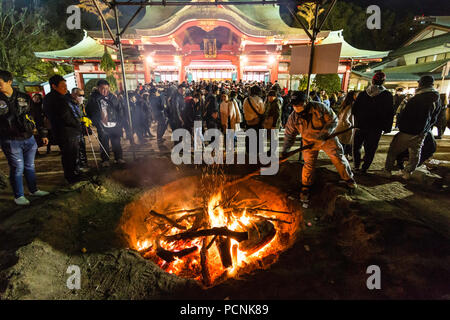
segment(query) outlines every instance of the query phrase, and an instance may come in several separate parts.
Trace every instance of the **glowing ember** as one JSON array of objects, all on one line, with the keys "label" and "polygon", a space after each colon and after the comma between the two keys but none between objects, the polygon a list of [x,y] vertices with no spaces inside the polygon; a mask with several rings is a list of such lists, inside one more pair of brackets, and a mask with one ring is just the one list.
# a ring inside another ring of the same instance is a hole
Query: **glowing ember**
[{"label": "glowing ember", "polygon": [[206,286],[214,285],[231,277],[235,277],[254,270],[268,267],[277,260],[279,253],[291,245],[301,217],[288,208],[286,200],[277,189],[257,181],[239,184],[239,189],[227,192],[219,191],[205,199],[203,188],[196,177],[190,177],[163,187],[146,193],[141,199],[127,206],[122,221],[122,229],[130,239],[130,245],[142,254],[144,258],[151,260],[168,273],[201,281]]}]

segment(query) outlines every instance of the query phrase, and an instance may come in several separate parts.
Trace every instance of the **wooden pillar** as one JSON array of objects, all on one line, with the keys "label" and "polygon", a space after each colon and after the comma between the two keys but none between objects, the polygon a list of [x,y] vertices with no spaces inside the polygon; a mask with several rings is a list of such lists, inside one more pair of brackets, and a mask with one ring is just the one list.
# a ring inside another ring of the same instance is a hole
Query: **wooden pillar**
[{"label": "wooden pillar", "polygon": [[144,69],[144,73],[145,83],[150,83],[152,79],[151,78],[151,66],[149,62],[148,62],[146,58],[143,59]]},{"label": "wooden pillar", "polygon": [[236,71],[237,75],[236,77],[236,81],[239,81],[241,79],[240,72],[241,69],[240,64],[240,56],[236,56],[231,58],[231,61],[234,66],[236,66]]},{"label": "wooden pillar", "polygon": [[239,82],[242,78],[243,81],[243,65],[244,63],[240,56],[239,59],[237,66],[238,66],[237,71],[238,72],[237,79]]},{"label": "wooden pillar", "polygon": [[184,55],[181,58],[181,64],[179,66],[179,83],[183,83],[181,82],[185,81],[186,75],[185,69],[186,63],[186,59]]},{"label": "wooden pillar", "polygon": [[270,76],[270,81],[271,83],[275,83],[276,80],[278,80],[278,76],[279,60],[276,58],[271,67]]},{"label": "wooden pillar", "polygon": [[76,81],[76,86],[84,90],[84,84],[81,73],[80,72],[79,66],[78,64],[74,64],[74,70]]},{"label": "wooden pillar", "polygon": [[343,78],[341,88],[344,92],[347,92],[349,86],[351,71],[350,65],[349,67],[347,64],[346,71],[343,75]]}]

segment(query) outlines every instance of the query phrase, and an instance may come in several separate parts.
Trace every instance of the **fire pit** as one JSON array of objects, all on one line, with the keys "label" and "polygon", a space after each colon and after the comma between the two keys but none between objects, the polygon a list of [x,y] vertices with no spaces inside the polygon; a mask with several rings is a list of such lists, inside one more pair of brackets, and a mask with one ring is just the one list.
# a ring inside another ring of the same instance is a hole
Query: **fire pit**
[{"label": "fire pit", "polygon": [[259,181],[245,181],[224,189],[225,177],[220,175],[204,175],[200,177],[187,177],[148,191],[137,200],[126,206],[121,222],[121,229],[128,238],[129,246],[138,251],[146,259],[153,261],[165,271],[178,276],[197,280],[207,287],[213,286],[226,280],[254,270],[267,268],[276,261],[280,253],[293,243],[301,218],[300,212],[296,211],[282,192],[274,187]]}]

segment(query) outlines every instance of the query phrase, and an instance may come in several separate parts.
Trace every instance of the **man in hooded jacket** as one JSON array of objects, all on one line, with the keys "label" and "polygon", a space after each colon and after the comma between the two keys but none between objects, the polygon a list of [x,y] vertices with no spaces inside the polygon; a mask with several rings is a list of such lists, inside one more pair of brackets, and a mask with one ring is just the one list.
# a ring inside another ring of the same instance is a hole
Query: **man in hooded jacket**
[{"label": "man in hooded jacket", "polygon": [[399,133],[395,136],[390,145],[386,159],[384,175],[389,177],[393,169],[394,163],[398,155],[406,150],[410,151],[408,164],[403,171],[403,178],[408,179],[410,175],[417,167],[420,161],[421,153],[426,135],[437,121],[441,108],[439,93],[433,88],[434,80],[432,76],[426,75],[420,78],[418,88],[414,96],[408,100],[406,99],[399,105],[398,123]]},{"label": "man in hooded jacket", "polygon": [[353,147],[354,166],[356,171],[360,171],[361,159],[361,148],[363,145],[365,154],[361,171],[366,172],[373,161],[382,133],[387,133],[391,132],[393,122],[394,112],[393,96],[383,85],[387,76],[382,72],[377,72],[372,79],[372,84],[364,91],[359,94],[352,109],[352,113],[354,116],[354,122],[357,129],[354,136]]}]

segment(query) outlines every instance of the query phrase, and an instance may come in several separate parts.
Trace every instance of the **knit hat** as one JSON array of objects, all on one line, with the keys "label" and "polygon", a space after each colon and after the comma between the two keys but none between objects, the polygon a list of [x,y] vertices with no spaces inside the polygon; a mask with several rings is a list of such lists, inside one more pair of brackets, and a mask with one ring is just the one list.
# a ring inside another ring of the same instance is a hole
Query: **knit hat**
[{"label": "knit hat", "polygon": [[434,82],[434,78],[432,76],[428,75],[424,75],[423,77],[422,75],[418,82],[420,87],[424,87],[433,86]]},{"label": "knit hat", "polygon": [[386,77],[385,73],[384,73],[380,71],[379,71],[377,72],[376,72],[372,79],[373,82],[378,83],[383,83],[385,81]]}]

